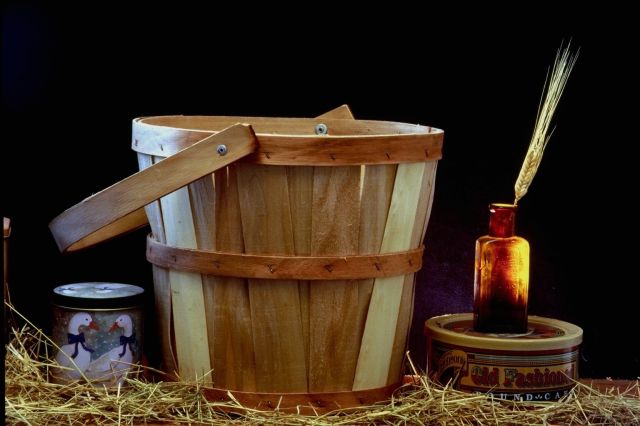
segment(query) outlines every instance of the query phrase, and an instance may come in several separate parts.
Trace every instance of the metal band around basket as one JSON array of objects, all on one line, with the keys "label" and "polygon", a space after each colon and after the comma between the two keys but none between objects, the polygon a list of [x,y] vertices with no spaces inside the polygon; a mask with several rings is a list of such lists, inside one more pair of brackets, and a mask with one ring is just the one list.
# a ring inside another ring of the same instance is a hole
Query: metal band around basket
[{"label": "metal band around basket", "polygon": [[424,246],[403,252],[363,255],[333,256],[303,256],[257,255],[175,247],[158,242],[150,235],[147,240],[147,260],[155,265],[166,268],[217,276],[224,276],[242,278],[269,279],[326,280],[363,279],[404,275],[418,271],[422,265],[422,257]]},{"label": "metal band around basket", "polygon": [[[443,131],[432,127],[396,122],[326,118],[304,119],[252,117],[186,116],[160,116],[136,119],[133,123],[132,149],[143,154],[165,157],[170,156],[235,123],[248,123],[254,129],[258,144],[255,152],[241,161],[255,164],[301,166],[329,166],[409,163],[439,160],[442,156]],[[322,132],[317,131],[318,126],[322,128]]]}]

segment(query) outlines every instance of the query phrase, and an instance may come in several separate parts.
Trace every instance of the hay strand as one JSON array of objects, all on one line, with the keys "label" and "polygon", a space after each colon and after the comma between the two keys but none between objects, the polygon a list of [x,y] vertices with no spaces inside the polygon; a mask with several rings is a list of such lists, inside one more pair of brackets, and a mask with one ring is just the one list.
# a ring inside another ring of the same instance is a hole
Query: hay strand
[{"label": "hay strand", "polygon": [[[612,389],[602,392],[580,383],[560,401],[552,403],[541,403],[500,400],[487,395],[463,393],[434,383],[427,377],[418,373],[410,360],[416,379],[399,390],[388,403],[361,408],[338,411],[314,417],[283,413],[278,411],[268,412],[245,408],[230,394],[230,402],[207,401],[203,394],[204,380],[195,383],[177,382],[153,382],[141,374],[141,378],[127,378],[124,386],[114,389],[96,387],[85,381],[63,384],[48,383],[48,372],[56,363],[45,355],[52,352],[51,343],[40,330],[31,326],[13,330],[13,339],[6,345],[5,372],[5,423],[10,424],[45,425],[94,424],[194,424],[215,425],[244,424],[248,425],[269,424],[311,425],[388,424],[458,425],[503,423],[516,425],[547,424],[638,424],[640,420],[640,387],[638,382],[621,392]],[[241,414],[232,414],[223,409]]]},{"label": "hay strand", "polygon": [[545,82],[532,137],[522,166],[514,186],[515,192],[514,206],[526,194],[537,171],[547,144],[553,132],[549,133],[549,129],[551,121],[568,79],[579,54],[579,50],[573,55],[570,51],[570,42],[563,50],[561,46],[556,55],[550,78],[545,78]]}]

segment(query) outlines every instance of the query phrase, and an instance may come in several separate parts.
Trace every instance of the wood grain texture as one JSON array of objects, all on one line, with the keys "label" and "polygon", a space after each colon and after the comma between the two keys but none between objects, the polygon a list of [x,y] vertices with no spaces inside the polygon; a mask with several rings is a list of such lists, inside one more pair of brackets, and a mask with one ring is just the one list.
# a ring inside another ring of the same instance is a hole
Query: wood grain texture
[{"label": "wood grain texture", "polygon": [[[413,313],[416,277],[416,273],[405,275],[402,294],[391,359],[387,383],[389,384],[397,382],[404,372],[404,362],[405,352],[408,345],[408,339]],[[422,245],[430,216],[434,193],[435,185],[435,178],[437,167],[437,162],[427,162],[426,164],[420,191],[420,195],[413,229],[411,239],[411,247],[417,247]]]},{"label": "wood grain texture", "polygon": [[[147,218],[142,208],[157,199],[247,155],[256,149],[256,139],[250,126],[237,125],[214,135],[207,137],[186,149],[153,165],[82,201],[53,219],[49,226],[61,251],[71,251],[84,248],[147,224]],[[227,155],[221,156],[216,151],[219,144],[225,144],[228,149]]]},{"label": "wood grain texture", "polygon": [[[353,308],[358,305],[358,283],[354,281],[333,281],[330,285],[314,282],[310,283],[310,350],[309,391],[314,392],[345,390],[351,389],[359,345],[357,343],[357,310]],[[358,252],[360,173],[360,167],[316,167],[314,173],[311,254],[316,255],[341,255],[354,254]]]},{"label": "wood grain texture", "polygon": [[[312,217],[313,187],[313,178],[314,168],[310,166],[296,166],[287,168],[294,230],[295,249],[297,255],[311,255],[311,239],[312,231],[311,227]],[[309,373],[310,354],[310,283],[306,280],[299,280],[299,286],[305,357],[307,368],[307,377]],[[322,119],[355,119],[348,105],[344,104],[316,117]]]},{"label": "wood grain texture", "polygon": [[[258,391],[275,392],[306,392],[307,383],[298,282],[294,280],[271,280],[267,282],[251,279],[249,283],[249,289],[253,334],[254,348],[256,355],[256,386]],[[286,169],[284,167],[260,166],[238,164],[238,183],[245,251],[251,253],[295,254]]]},{"label": "wood grain texture", "polygon": [[[215,282],[214,298],[215,308],[215,344],[213,363],[216,380],[216,385],[229,389],[251,391],[256,391],[256,367],[251,319],[250,300],[247,280],[228,277],[211,277]],[[244,249],[237,180],[236,167],[232,165],[225,169],[217,171],[214,175],[216,194],[215,200],[216,212],[216,249],[242,253]]]},{"label": "wood grain texture", "polygon": [[[201,278],[200,274],[174,270],[170,270],[169,274],[176,346],[180,378],[189,381],[202,377],[211,372],[211,366],[209,352],[204,298]],[[167,243],[178,246],[195,248],[197,244],[195,230],[192,215],[188,188],[185,187],[163,197],[161,201],[165,232]],[[210,374],[205,382],[211,382]]]},{"label": "wood grain texture", "polygon": [[379,136],[375,135],[357,136],[299,136],[286,139],[281,136],[260,135],[258,149],[243,161],[259,164],[281,165],[353,166],[357,165],[392,164],[422,162],[441,159],[442,153],[442,139],[440,134],[422,134],[420,135],[389,135]]},{"label": "wood grain texture", "polygon": [[156,332],[161,349],[161,369],[170,375],[175,376],[179,375],[174,335],[173,330],[173,318],[171,298],[171,287],[169,279],[169,270],[153,265],[154,297],[155,315],[154,319]]},{"label": "wood grain texture", "polygon": [[[328,126],[329,135],[343,136],[348,135],[398,135],[439,133],[443,131],[431,127],[407,123],[375,120],[354,120],[350,117],[328,117],[329,112],[314,118],[253,117],[247,116],[158,116],[140,118],[133,120],[133,134],[132,149],[142,151],[141,147],[150,144],[158,145],[163,142],[172,143],[182,140],[180,149],[202,138],[206,135],[219,131],[239,123],[249,123],[257,135],[280,135],[284,138],[295,136],[314,135],[316,125],[322,122]],[[173,147],[164,145],[163,155],[169,155]],[[195,138],[188,141],[188,137]]]},{"label": "wood grain texture", "polygon": [[429,196],[426,213],[424,220],[421,236],[417,244],[421,244],[424,242],[429,223],[433,205],[435,193],[436,176],[438,163],[436,162],[427,163],[424,173],[431,176],[426,178],[428,186],[425,187],[424,192],[430,195]]},{"label": "wood grain texture", "polygon": [[[258,164],[304,166],[335,165],[386,164],[435,160],[441,158],[443,132],[435,128],[404,123],[345,119],[324,116],[313,119],[294,119],[286,118],[177,116],[151,117],[134,121],[133,130],[134,141],[132,147],[136,151],[154,155],[171,155],[191,145],[206,135],[214,133],[235,123],[250,123],[256,132],[259,144],[259,152],[246,160]],[[315,135],[315,125],[324,123],[328,128],[328,135]]]},{"label": "wood grain texture", "polygon": [[[368,406],[388,400],[396,389],[400,388],[401,382],[385,387],[360,391],[291,393],[229,392],[225,389],[208,388],[201,388],[202,393],[209,401],[226,402],[239,401],[242,408],[229,409],[230,403],[223,409],[224,411],[242,413],[253,409],[265,411],[271,411],[277,408],[281,413],[300,414],[312,417],[306,421],[313,421],[313,417],[340,409],[351,407],[364,409]],[[289,424],[281,419],[273,421],[274,424]]]},{"label": "wood grain texture", "polygon": [[193,219],[194,231],[198,248],[212,250],[216,250],[216,214],[215,203],[216,191],[214,187],[213,175],[209,174],[195,181],[188,185],[191,210]]},{"label": "wood grain texture", "polygon": [[[144,209],[153,235],[156,240],[162,243],[166,243],[161,209],[159,200],[155,200],[145,206]],[[160,157],[155,157],[140,153],[138,153],[138,159],[139,169],[143,170],[164,159]]]},{"label": "wood grain texture", "polygon": [[[307,166],[334,166],[411,163],[437,160],[442,157],[442,134],[438,133],[428,134],[340,136],[307,136],[259,135],[259,144],[255,153],[249,156],[243,161],[255,164],[274,165]],[[138,151],[153,155],[158,155],[164,151],[151,146]],[[180,150],[174,150],[170,155],[174,154]],[[176,147],[184,147],[176,143]]]},{"label": "wood grain texture", "polygon": [[[294,242],[294,251],[296,255],[311,255],[311,234],[313,187],[313,167],[302,166],[300,167],[287,167],[287,176]],[[303,343],[305,354],[305,363],[307,375],[309,370],[309,327],[310,321],[309,302],[309,280],[298,280],[300,302]],[[275,265],[276,270],[285,270],[290,269],[282,265]],[[297,278],[301,276],[296,273],[290,278]],[[268,265],[274,265],[276,262],[268,262]],[[274,266],[270,266],[272,271]]]},{"label": "wood grain texture", "polygon": [[[175,344],[172,338],[172,315],[171,292],[169,277],[169,270],[153,265],[155,320],[156,324],[155,329],[161,352],[161,368],[169,374],[174,375],[178,375],[178,368],[176,359]],[[160,201],[156,200],[144,207],[152,232],[152,236],[157,242],[166,243],[164,227]],[[139,168],[142,170],[162,160],[162,157],[155,157],[140,153],[138,153],[138,158]]]},{"label": "wood grain texture", "polygon": [[[374,285],[358,359],[356,373],[353,385],[354,390],[366,389],[385,386],[388,376],[404,281],[404,275],[386,278],[377,278]],[[382,243],[381,252],[387,252],[409,249],[420,195],[420,190],[426,163],[400,164],[397,170],[392,198]]]},{"label": "wood grain texture", "polygon": [[331,110],[316,117],[316,118],[321,119],[353,119],[355,118],[350,108],[347,104],[344,104]]},{"label": "wood grain texture", "polygon": [[[214,184],[212,175],[206,175],[188,185],[188,190],[196,244],[197,248],[215,250],[216,248],[216,229],[215,194]],[[202,289],[202,294],[205,314],[204,319],[204,323],[206,327],[207,342],[209,353],[209,361],[212,368],[213,366],[213,360],[217,349],[215,345],[215,301],[214,292],[216,284],[216,278],[205,275],[201,275]],[[215,369],[211,378],[212,382],[216,383]]]},{"label": "wood grain texture", "polygon": [[[361,203],[359,242],[359,254],[371,254],[380,253],[381,246],[389,210],[397,166],[393,165],[373,165],[364,167],[364,173]],[[358,281],[358,292],[359,296],[357,325],[360,338],[357,340],[361,341],[374,283],[375,276],[371,275],[371,279],[366,279]]]},{"label": "wood grain texture", "polygon": [[422,247],[401,252],[360,255],[322,256],[316,255],[310,256],[257,255],[182,248],[162,244],[148,237],[147,246],[147,260],[156,265],[166,268],[212,275],[241,278],[255,278],[271,280],[286,279],[315,280],[346,280],[396,276],[418,271],[422,263]]}]

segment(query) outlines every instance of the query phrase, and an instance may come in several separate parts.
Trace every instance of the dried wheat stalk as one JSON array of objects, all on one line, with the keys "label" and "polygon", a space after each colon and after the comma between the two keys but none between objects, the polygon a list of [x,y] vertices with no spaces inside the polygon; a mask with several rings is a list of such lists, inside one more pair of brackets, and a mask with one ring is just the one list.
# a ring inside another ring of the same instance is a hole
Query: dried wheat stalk
[{"label": "dried wheat stalk", "polygon": [[514,187],[515,191],[515,197],[514,206],[526,194],[536,173],[541,161],[544,151],[552,132],[548,134],[550,123],[561,96],[564,90],[566,83],[578,57],[579,51],[571,55],[569,43],[564,49],[560,48],[557,53],[551,72],[551,77],[545,79],[545,85],[543,89],[544,101],[541,96],[536,122],[528,150]]}]

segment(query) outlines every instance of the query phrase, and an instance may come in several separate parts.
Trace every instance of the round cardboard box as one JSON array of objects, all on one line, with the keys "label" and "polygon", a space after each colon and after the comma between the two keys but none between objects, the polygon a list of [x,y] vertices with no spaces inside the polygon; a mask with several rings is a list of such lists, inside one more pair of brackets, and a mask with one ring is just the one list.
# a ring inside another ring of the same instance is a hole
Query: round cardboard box
[{"label": "round cardboard box", "polygon": [[424,326],[427,339],[427,374],[437,382],[463,391],[489,393],[503,399],[534,401],[557,401],[570,390],[578,376],[577,370],[579,347],[582,341],[582,329],[570,323],[543,317],[529,316],[529,331],[523,334],[499,334],[481,333],[473,331],[473,314],[467,313],[440,316],[429,319]]}]

